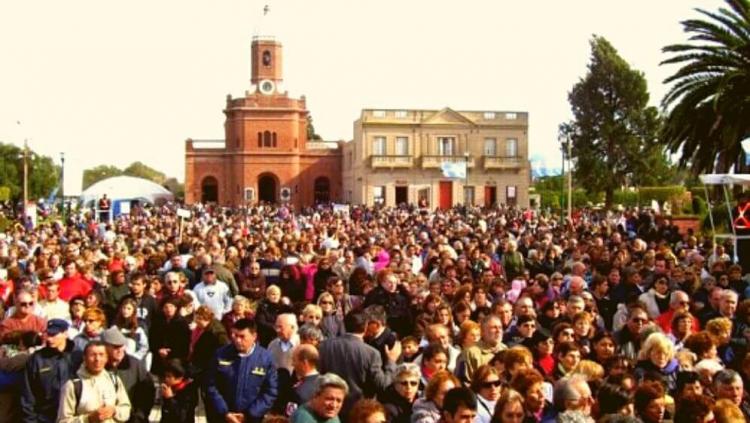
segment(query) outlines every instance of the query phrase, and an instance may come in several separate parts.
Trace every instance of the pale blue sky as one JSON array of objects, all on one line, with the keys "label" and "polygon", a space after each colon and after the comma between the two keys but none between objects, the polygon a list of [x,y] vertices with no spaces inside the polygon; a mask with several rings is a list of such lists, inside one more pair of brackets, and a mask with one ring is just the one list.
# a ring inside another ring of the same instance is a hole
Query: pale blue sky
[{"label": "pale blue sky", "polygon": [[662,46],[685,39],[678,21],[697,16],[693,7],[715,9],[724,4],[720,0],[542,1],[363,1],[341,0],[257,1],[139,0],[119,3],[88,0],[62,2],[32,0],[0,4],[0,141],[21,144],[27,136],[33,149],[58,159],[60,151],[66,151],[66,192],[76,190],[82,169],[99,164],[126,165],[137,159],[183,181],[184,177],[184,139],[223,138],[223,112],[226,95],[241,96],[250,84],[250,41],[257,33],[263,5],[270,4],[271,14],[261,33],[272,32],[284,45],[285,84],[291,95],[305,95],[318,132],[326,139],[352,139],[352,124],[363,108],[440,108],[529,111],[530,115],[530,154],[543,156],[551,166],[558,166],[557,125],[571,117],[566,94],[586,70],[591,34],[604,35],[633,67],[646,73],[653,104],[657,106],[666,88],[661,82],[672,70],[659,65]]}]

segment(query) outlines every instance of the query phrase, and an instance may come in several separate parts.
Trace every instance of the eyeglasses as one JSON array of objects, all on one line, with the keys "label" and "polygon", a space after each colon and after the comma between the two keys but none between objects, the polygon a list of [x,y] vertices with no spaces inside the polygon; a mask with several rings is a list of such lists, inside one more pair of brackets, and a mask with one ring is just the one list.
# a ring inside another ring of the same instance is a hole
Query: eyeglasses
[{"label": "eyeglasses", "polygon": [[408,386],[415,387],[419,385],[419,383],[418,381],[410,380],[405,380],[401,381],[398,381],[399,385],[406,387]]},{"label": "eyeglasses", "polygon": [[503,383],[499,380],[495,380],[493,381],[486,381],[481,384],[482,388],[488,388],[486,389],[493,388],[501,387]]},{"label": "eyeglasses", "polygon": [[99,320],[93,319],[86,319],[85,318],[84,323],[92,323],[99,322]]},{"label": "eyeglasses", "polygon": [[320,304],[323,305],[332,305],[335,304],[331,301],[321,301]]},{"label": "eyeglasses", "polygon": [[18,303],[20,307],[30,307],[34,305],[34,302],[32,301],[28,302],[20,302]]},{"label": "eyeglasses", "polygon": [[648,320],[643,318],[633,318],[635,319],[631,319],[631,322],[635,324],[644,324],[648,322]]}]

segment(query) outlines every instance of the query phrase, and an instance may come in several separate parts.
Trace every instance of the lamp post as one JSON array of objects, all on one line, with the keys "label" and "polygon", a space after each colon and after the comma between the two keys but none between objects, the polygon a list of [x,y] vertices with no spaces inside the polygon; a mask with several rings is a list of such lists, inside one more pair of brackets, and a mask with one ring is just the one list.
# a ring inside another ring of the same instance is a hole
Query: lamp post
[{"label": "lamp post", "polygon": [[64,181],[65,161],[64,152],[60,152],[61,168],[61,174],[60,172],[61,178],[60,192],[61,206],[61,213],[64,221],[66,217],[65,199],[64,190]]}]

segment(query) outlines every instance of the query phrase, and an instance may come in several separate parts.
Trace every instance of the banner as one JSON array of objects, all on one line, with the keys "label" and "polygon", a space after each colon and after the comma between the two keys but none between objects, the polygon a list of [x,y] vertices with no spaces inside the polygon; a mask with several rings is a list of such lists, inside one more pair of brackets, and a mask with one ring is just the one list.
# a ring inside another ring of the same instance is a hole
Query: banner
[{"label": "banner", "polygon": [[442,162],[441,165],[442,175],[447,178],[462,179],[466,178],[467,170],[467,164],[464,160],[463,162]]}]

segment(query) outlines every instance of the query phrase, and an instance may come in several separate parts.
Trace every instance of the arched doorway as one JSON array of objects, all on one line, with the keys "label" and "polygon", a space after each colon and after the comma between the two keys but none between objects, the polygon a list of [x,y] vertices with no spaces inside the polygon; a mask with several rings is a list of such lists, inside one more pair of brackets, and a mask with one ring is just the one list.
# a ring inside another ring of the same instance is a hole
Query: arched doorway
[{"label": "arched doorway", "polygon": [[330,202],[330,180],[326,177],[317,177],[314,182],[314,203],[326,203]]},{"label": "arched doorway", "polygon": [[276,192],[277,194],[277,186],[276,177],[272,174],[264,174],[258,177],[258,197],[259,201],[263,202],[276,203],[277,201]]},{"label": "arched doorway", "polygon": [[201,203],[214,203],[218,202],[218,182],[216,178],[212,176],[208,176],[203,179],[201,186]]}]

